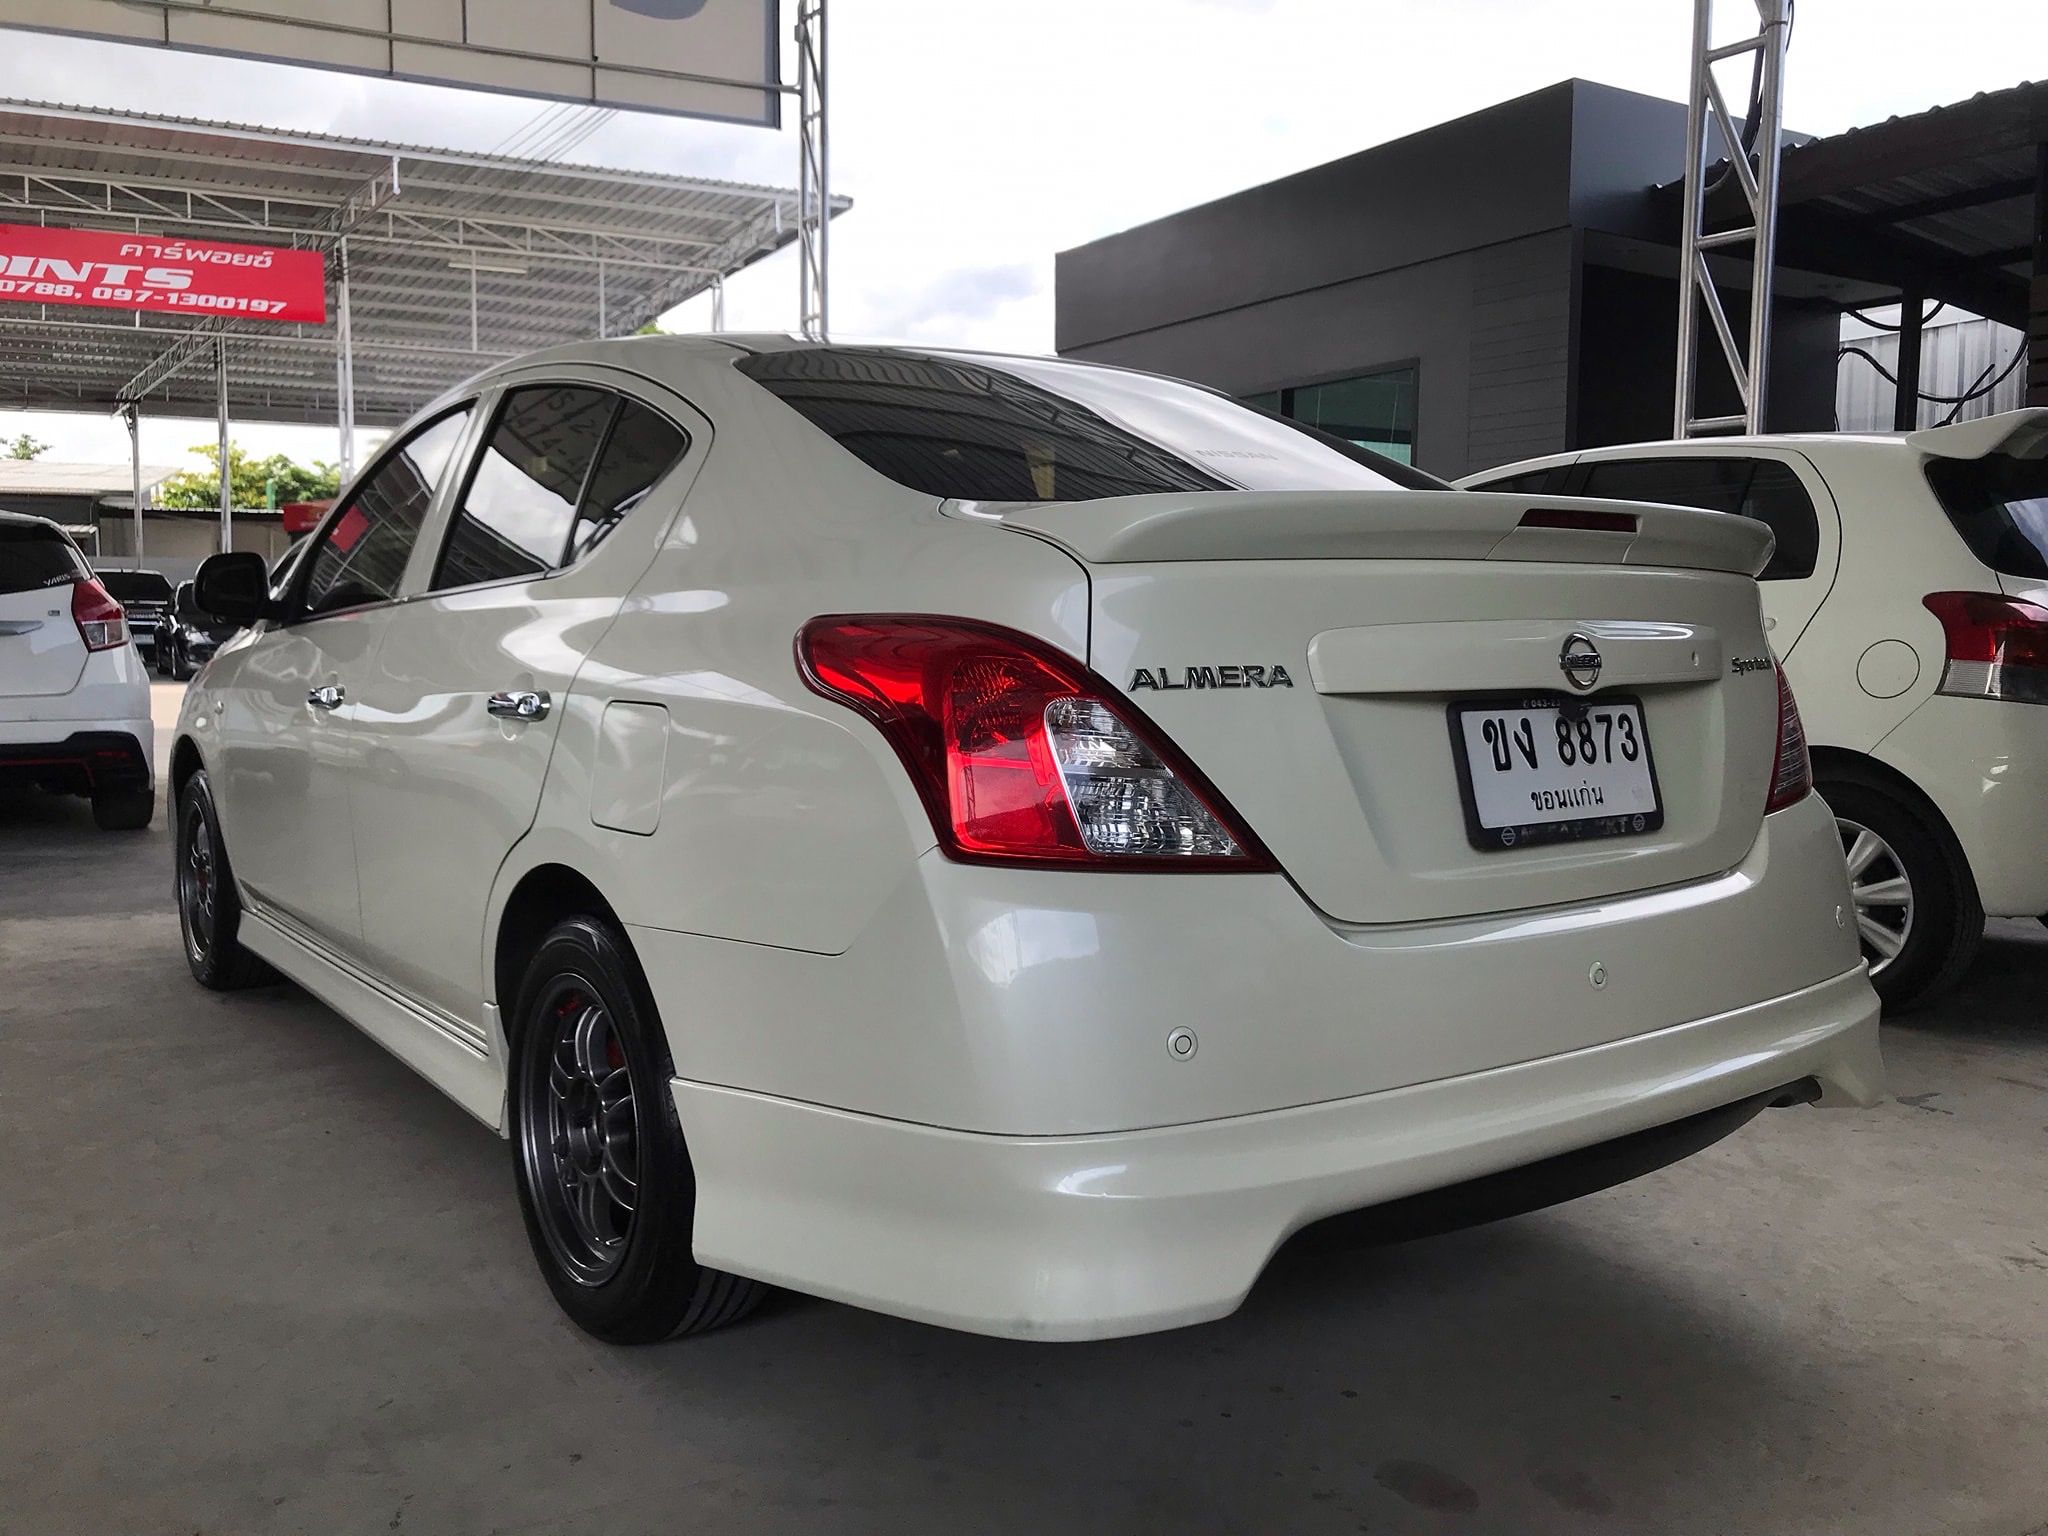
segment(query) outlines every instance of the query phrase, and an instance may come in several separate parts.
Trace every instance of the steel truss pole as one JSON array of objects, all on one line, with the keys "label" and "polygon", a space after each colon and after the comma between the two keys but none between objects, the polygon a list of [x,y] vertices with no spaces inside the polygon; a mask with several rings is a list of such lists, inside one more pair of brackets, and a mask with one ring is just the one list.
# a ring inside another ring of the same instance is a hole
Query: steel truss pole
[{"label": "steel truss pole", "polygon": [[216,365],[217,375],[221,553],[227,553],[233,550],[231,455],[228,396],[228,351],[226,339],[216,340]]},{"label": "steel truss pole", "polygon": [[798,0],[797,40],[799,85],[799,187],[800,331],[807,338],[826,340],[829,332],[829,247],[830,201],[826,17],[825,0]]},{"label": "steel truss pole", "polygon": [[[1691,79],[1679,270],[1679,318],[1673,436],[1682,438],[1735,429],[1756,433],[1765,430],[1777,216],[1777,190],[1782,132],[1783,67],[1790,22],[1791,0],[1755,0],[1760,24],[1756,35],[1716,48],[1711,43],[1712,0],[1695,0]],[[1752,215],[1748,224],[1710,233],[1705,230],[1706,152],[1710,116],[1728,156],[1729,173],[1737,183]],[[1704,418],[1696,414],[1700,312],[1710,321],[1742,406],[1740,414]],[[1740,349],[1707,256],[1710,250],[1747,243],[1752,248],[1747,356]],[[1742,147],[1742,135],[1728,111],[1712,67],[1723,59],[1757,55],[1758,100],[1755,127],[1754,166]]]},{"label": "steel truss pole", "polygon": [[347,242],[344,238],[337,244],[336,323],[337,400],[340,476],[345,481],[352,475],[355,467],[355,401],[350,289]]},{"label": "steel truss pole", "polygon": [[131,481],[135,569],[141,570],[144,558],[144,534],[143,517],[144,509],[142,463],[139,435],[139,404],[131,403],[123,407],[123,413],[131,440]]}]

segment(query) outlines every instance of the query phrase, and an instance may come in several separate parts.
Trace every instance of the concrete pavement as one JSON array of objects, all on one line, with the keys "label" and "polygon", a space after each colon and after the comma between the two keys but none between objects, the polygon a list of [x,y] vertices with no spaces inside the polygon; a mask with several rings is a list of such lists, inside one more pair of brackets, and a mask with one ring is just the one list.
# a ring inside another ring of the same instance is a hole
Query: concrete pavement
[{"label": "concrete pavement", "polygon": [[146,834],[99,834],[82,801],[0,801],[0,1532],[781,1532],[1206,1532],[2029,1533],[2048,1523],[2048,929],[1998,923],[1965,989],[1885,1029],[1894,1100],[1870,1111],[1777,1110],[1700,1156],[1618,1190],[1473,1232],[1381,1249],[1334,1222],[1289,1244],[1238,1316],[1207,1327],[1101,1345],[1035,1346],[956,1335],[803,1298],[777,1299],[747,1324],[700,1341],[616,1351],[577,1334],[555,1310],[526,1252],[505,1146],[333,1014],[288,985],[222,998],[191,983],[179,950],[165,818]]}]

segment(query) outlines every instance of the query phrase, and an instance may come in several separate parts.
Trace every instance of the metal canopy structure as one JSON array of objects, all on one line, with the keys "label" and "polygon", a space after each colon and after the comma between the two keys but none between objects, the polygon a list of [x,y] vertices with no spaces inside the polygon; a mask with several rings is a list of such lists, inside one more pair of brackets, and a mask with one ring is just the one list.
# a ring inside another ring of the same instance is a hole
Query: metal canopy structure
[{"label": "metal canopy structure", "polygon": [[340,387],[352,371],[354,422],[395,425],[433,395],[499,359],[539,347],[630,331],[797,239],[802,204],[795,190],[33,103],[0,102],[0,221],[319,249],[327,254],[335,299],[326,327],[223,319],[180,325],[159,315],[0,302],[0,408],[139,410],[148,415],[214,416],[219,408],[219,349],[225,344],[227,411],[241,420],[342,425],[346,442],[351,416]]},{"label": "metal canopy structure", "polygon": [[[1920,318],[1927,302],[1943,302],[2027,332],[2028,404],[2048,404],[2048,82],[2035,82],[1783,149],[1778,190],[1777,266],[1780,272],[1826,273],[1855,280],[1902,301],[1901,370],[1917,378]],[[1738,189],[1726,185],[1706,202],[1706,225],[1717,230],[1746,218]],[[1899,425],[1911,426],[1914,390],[1900,390]]]}]

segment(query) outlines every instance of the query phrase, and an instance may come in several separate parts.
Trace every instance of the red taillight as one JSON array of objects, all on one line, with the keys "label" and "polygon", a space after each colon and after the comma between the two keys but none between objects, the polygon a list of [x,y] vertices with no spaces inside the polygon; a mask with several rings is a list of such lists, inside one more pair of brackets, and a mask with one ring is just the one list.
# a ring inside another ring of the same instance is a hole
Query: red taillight
[{"label": "red taillight", "polygon": [[1922,600],[1944,628],[1947,661],[1938,690],[1944,694],[2048,704],[2048,610],[2032,603],[1993,594],[1948,591],[1929,594]]},{"label": "red taillight", "polygon": [[1781,666],[1776,669],[1778,693],[1778,716],[1773,778],[1766,806],[1766,815],[1781,810],[1802,800],[1812,789],[1811,763],[1797,703]]},{"label": "red taillight", "polygon": [[71,607],[73,619],[88,650],[97,651],[117,648],[127,643],[129,636],[124,609],[96,579],[79,580],[73,585]]},{"label": "red taillight", "polygon": [[1594,510],[1549,508],[1527,510],[1518,521],[1521,527],[1628,533],[1633,534],[1639,530],[1639,519],[1633,514]]},{"label": "red taillight", "polygon": [[834,616],[812,620],[795,641],[799,667],[812,690],[863,713],[883,731],[909,770],[947,854],[963,861],[1183,870],[1272,868],[1270,860],[1213,791],[1144,718],[1079,663],[1026,635],[965,620],[916,616]]}]

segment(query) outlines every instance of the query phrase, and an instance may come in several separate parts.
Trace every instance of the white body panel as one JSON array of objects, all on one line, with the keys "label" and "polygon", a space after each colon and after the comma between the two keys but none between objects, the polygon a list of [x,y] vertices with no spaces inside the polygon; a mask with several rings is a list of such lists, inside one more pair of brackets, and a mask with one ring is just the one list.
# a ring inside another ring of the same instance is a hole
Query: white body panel
[{"label": "white body panel", "polygon": [[[624,930],[664,1025],[697,1180],[697,1256],[719,1267],[945,1324],[1028,1337],[1088,1337],[1168,1326],[1228,1312],[1286,1233],[1318,1216],[1522,1164],[1815,1078],[1828,1102],[1871,1103],[1879,1089],[1874,1006],[1844,914],[1847,888],[1828,812],[1811,798],[1764,818],[1776,717],[1772,676],[1727,665],[1762,651],[1749,530],[1698,532],[1697,514],[1648,513],[1638,536],[1516,528],[1499,498],[1472,498],[1468,544],[1413,542],[1448,498],[1288,498],[1289,551],[1203,504],[1098,528],[1073,509],[965,516],[871,471],[734,368],[729,347],[681,339],[570,348],[486,378],[588,378],[595,367],[691,427],[691,458],[587,560],[548,578],[426,594],[451,495],[440,493],[394,603],[290,626],[262,625],[227,644],[188,695],[177,761],[210,768],[226,840],[251,906],[248,942],[487,1120],[503,1124],[505,1043],[497,1023],[524,956],[498,954],[511,907],[565,872],[590,887]],[[988,867],[949,859],[903,761],[867,718],[807,688],[791,652],[799,628],[826,614],[953,614],[1018,631],[1094,669],[1118,698],[1153,650],[1167,663],[1284,662],[1293,688],[1135,696],[1278,856],[1279,872],[1182,873]],[[1660,834],[1478,854],[1460,822],[1445,698],[1479,690],[1558,688],[1557,640],[1577,628],[1600,634],[1617,680],[1644,699],[1669,820]],[[510,723],[479,712],[498,688],[549,691],[546,720]],[[345,685],[344,707],[309,713],[307,688]]]},{"label": "white body panel", "polygon": [[0,592],[0,700],[62,697],[77,687],[89,653],[70,611],[71,587],[63,586],[18,592]]},{"label": "white body panel", "polygon": [[1541,467],[1616,459],[1687,457],[1773,458],[1793,468],[1813,499],[1821,533],[1818,557],[1811,577],[1759,583],[1772,643],[1797,694],[1810,746],[1862,755],[1898,772],[1935,804],[1960,844],[1987,915],[2026,917],[2048,913],[2048,706],[1937,696],[1946,658],[1942,625],[1921,601],[1931,591],[1974,591],[2040,598],[2033,585],[1989,570],[1956,533],[1924,480],[1925,453],[1945,436],[1957,455],[1987,451],[2012,431],[2013,415],[1911,436],[1786,436],[1625,445],[1501,466],[1466,478],[1474,488]]}]

